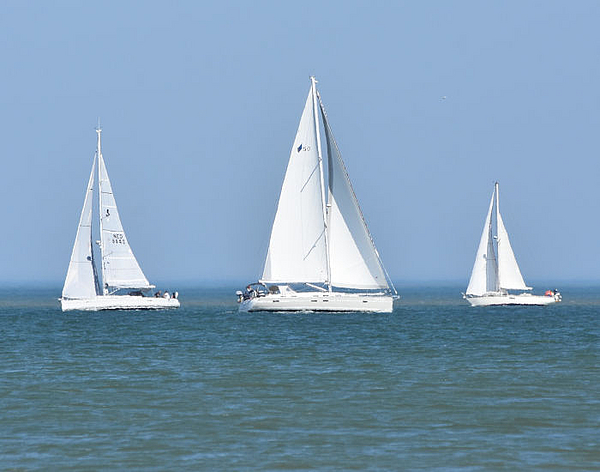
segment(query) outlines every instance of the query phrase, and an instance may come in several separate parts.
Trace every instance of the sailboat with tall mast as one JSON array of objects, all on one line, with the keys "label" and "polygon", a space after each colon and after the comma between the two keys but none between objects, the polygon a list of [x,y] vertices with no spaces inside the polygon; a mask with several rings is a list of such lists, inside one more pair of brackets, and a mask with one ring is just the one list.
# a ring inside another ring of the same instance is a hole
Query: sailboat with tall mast
[{"label": "sailboat with tall mast", "polygon": [[[467,290],[463,297],[473,306],[508,305],[546,305],[561,301],[561,294],[556,290],[549,290],[543,295],[534,295],[528,292],[533,289],[526,285],[516,260],[499,208],[499,185],[496,181],[490,203],[471,276]],[[496,233],[494,236],[493,219],[494,213],[496,222]]]},{"label": "sailboat with tall mast", "polygon": [[[97,146],[87,187],[82,211],[60,302],[63,311],[72,310],[145,309],[177,308],[181,305],[178,299],[169,295],[159,297],[146,295],[156,286],[150,284],[141,269],[131,249],[123,228],[101,149],[101,128],[97,127]],[[93,206],[96,181],[98,193],[97,204],[99,212],[99,226],[100,240],[96,242],[99,246],[102,283],[101,285],[96,267],[93,242]]]},{"label": "sailboat with tall mast", "polygon": [[[274,221],[262,277],[258,282],[237,293],[241,311],[286,311],[391,312],[397,293],[383,265],[359,205],[327,117],[324,106],[316,86],[317,81],[311,76],[311,85],[291,151]],[[325,180],[322,155],[320,121],[321,117],[326,138],[328,170],[327,200],[325,194]]]}]

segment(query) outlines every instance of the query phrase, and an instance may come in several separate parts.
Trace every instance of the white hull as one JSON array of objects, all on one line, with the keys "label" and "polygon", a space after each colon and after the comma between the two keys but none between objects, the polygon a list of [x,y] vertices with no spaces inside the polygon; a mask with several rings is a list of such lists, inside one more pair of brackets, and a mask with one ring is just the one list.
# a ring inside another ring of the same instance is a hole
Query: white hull
[{"label": "white hull", "polygon": [[179,308],[180,304],[179,300],[171,298],[170,299],[153,297],[147,297],[124,295],[106,295],[88,299],[60,299],[62,311],[77,310],[95,311],[104,310],[141,310],[158,309]]},{"label": "white hull", "polygon": [[472,306],[489,306],[512,305],[518,305],[541,306],[548,305],[559,301],[553,296],[532,295],[527,293],[515,295],[509,294],[488,295],[478,296],[471,296],[465,297]]},{"label": "white hull", "polygon": [[393,297],[385,295],[375,295],[317,292],[295,292],[291,294],[271,294],[241,301],[239,310],[244,312],[267,311],[274,311],[289,312],[296,311],[319,312],[368,312],[391,313],[393,309]]}]

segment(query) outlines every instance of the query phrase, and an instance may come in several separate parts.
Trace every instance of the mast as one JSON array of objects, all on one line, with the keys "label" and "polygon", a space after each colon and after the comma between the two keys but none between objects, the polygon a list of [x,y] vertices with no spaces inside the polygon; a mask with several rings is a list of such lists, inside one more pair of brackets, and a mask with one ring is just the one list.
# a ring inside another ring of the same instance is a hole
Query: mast
[{"label": "mast", "polygon": [[[95,291],[97,296],[101,294],[100,287],[94,254],[93,228],[93,218],[90,222],[90,255],[93,272]],[[99,166],[97,155],[94,156],[93,166]],[[92,202],[93,200],[93,186],[91,192]],[[92,178],[95,178],[93,168],[92,173]],[[92,207],[90,210],[90,215],[92,212]],[[98,180],[98,187],[100,184]]]},{"label": "mast", "polygon": [[496,209],[496,217],[498,220],[499,210],[499,184],[496,180],[495,185],[495,191]]},{"label": "mast", "polygon": [[331,281],[330,254],[328,236],[328,209],[325,200],[325,194],[324,177],[321,145],[319,119],[318,116],[317,103],[316,78],[313,76],[310,77],[313,102],[313,109],[315,125],[318,157],[320,175],[321,195],[324,224],[325,247],[327,263],[327,278],[326,282],[329,292],[332,292]]},{"label": "mast", "polygon": [[95,130],[97,134],[97,148],[96,152],[98,161],[98,195],[99,201],[98,207],[99,215],[100,233],[101,269],[103,286],[102,287],[102,294],[107,296],[108,291],[104,284],[105,284],[104,249],[102,242],[103,221],[102,208],[102,183],[100,170],[101,166],[102,157],[101,148],[101,135],[102,129],[99,123]]},{"label": "mast", "polygon": [[[499,184],[496,180],[494,188],[495,199],[496,213],[496,237],[495,235],[496,243],[496,266],[495,270],[496,274],[496,290],[501,290],[500,283],[501,278],[500,275],[500,248],[498,243],[500,238],[499,231],[500,218],[499,205]],[[490,220],[490,231],[491,229],[491,222]]]}]

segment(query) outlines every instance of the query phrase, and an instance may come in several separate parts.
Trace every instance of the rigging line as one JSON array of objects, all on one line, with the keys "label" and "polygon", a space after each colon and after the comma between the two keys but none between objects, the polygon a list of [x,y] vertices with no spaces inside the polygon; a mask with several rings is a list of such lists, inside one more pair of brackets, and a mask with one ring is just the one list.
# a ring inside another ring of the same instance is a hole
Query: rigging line
[{"label": "rigging line", "polygon": [[317,245],[319,241],[323,236],[324,238],[325,230],[324,228],[323,230],[318,237],[315,242],[309,250],[305,257],[304,255],[303,261],[304,260],[306,260],[310,254]]},{"label": "rigging line", "polygon": [[302,187],[300,191],[302,192],[311,179],[312,177],[318,169],[318,163],[313,169],[311,173],[308,177],[306,181]]}]

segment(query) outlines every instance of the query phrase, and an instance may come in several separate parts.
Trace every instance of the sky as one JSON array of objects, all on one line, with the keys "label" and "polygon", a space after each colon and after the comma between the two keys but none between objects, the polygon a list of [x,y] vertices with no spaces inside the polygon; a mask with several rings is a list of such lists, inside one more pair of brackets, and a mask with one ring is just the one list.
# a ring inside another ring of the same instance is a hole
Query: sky
[{"label": "sky", "polygon": [[0,6],[0,62],[1,212],[0,283],[62,283],[65,277],[96,144],[95,126],[99,117],[103,128],[103,151],[127,237],[148,279],[159,284],[171,281],[206,284],[253,281],[260,277],[283,176],[310,82],[309,75],[315,75],[334,132],[367,223],[391,279],[401,283],[468,282],[494,183],[499,180],[502,215],[526,282],[600,281],[598,162],[600,118],[600,2],[590,1],[436,1],[170,2],[148,1],[84,2],[5,1]]}]

